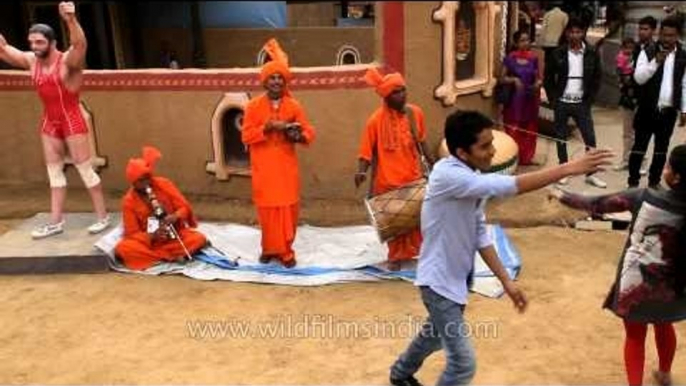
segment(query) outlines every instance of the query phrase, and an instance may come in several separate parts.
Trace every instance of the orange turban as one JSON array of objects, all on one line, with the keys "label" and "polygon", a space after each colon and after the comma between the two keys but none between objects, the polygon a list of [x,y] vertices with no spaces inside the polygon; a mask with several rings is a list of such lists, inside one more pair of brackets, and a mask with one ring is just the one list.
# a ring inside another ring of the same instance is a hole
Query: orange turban
[{"label": "orange turban", "polygon": [[134,158],[129,160],[126,170],[126,177],[129,183],[133,184],[136,181],[142,177],[153,172],[155,164],[162,156],[160,151],[154,147],[150,146],[144,146],[142,152],[142,158]]},{"label": "orange turban", "polygon": [[385,98],[393,92],[396,88],[405,86],[405,81],[401,74],[396,72],[396,73],[389,74],[382,76],[376,68],[370,68],[366,73],[364,77],[365,81],[370,85],[376,88],[376,92],[382,97]]},{"label": "orange turban", "polygon": [[286,53],[281,48],[277,41],[273,37],[264,45],[263,49],[271,60],[263,65],[260,74],[260,80],[262,84],[272,75],[276,73],[280,74],[285,78],[286,82],[290,81],[292,75],[289,68],[288,57]]}]

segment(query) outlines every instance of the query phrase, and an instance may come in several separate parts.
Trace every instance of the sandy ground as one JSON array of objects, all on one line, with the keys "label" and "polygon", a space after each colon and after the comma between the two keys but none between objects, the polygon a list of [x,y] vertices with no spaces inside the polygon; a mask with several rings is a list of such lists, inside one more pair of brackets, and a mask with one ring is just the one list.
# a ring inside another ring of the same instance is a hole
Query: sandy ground
[{"label": "sandy ground", "polygon": [[[101,275],[0,276],[0,384],[386,384],[389,365],[406,346],[425,313],[415,288],[410,283],[396,282],[339,285],[316,288],[297,288],[223,282],[202,282],[180,277],[140,277],[112,273]],[[618,384],[624,381],[621,351],[622,335],[620,320],[599,308],[612,279],[617,255],[625,238],[623,232],[583,232],[540,224],[568,225],[585,214],[563,208],[541,191],[503,201],[489,202],[489,220],[503,224],[525,259],[520,283],[530,297],[531,306],[526,314],[518,316],[507,299],[494,300],[474,295],[466,316],[472,328],[479,362],[476,384]],[[44,188],[9,187],[0,193],[0,234],[19,223],[21,219],[48,208]],[[303,209],[303,222],[330,226],[367,222],[364,210],[358,203],[307,203]],[[255,213],[250,205],[204,197],[193,199],[201,218],[252,223]],[[434,384],[445,362],[442,353],[429,358],[418,377],[428,384]],[[90,211],[90,203],[83,191],[73,191],[67,206],[70,211]],[[192,333],[197,321],[216,328],[218,335],[202,338]],[[686,373],[676,365],[675,379],[686,383]],[[654,351],[649,341],[648,369],[654,367]],[[686,329],[679,325],[680,341],[686,340]],[[674,363],[683,362],[685,353],[681,348]],[[116,205],[116,194],[110,194],[109,201]]]},{"label": "sandy ground", "polygon": [[[408,283],[349,284],[312,288],[298,288],[224,282],[202,282],[180,277],[143,277],[111,273],[102,275],[0,276],[0,383],[8,384],[386,384],[388,367],[409,341],[410,332],[426,314],[414,287]],[[530,309],[523,315],[516,314],[507,298],[495,300],[473,295],[467,313],[477,352],[479,364],[476,384],[619,384],[625,381],[621,356],[622,334],[620,320],[599,308],[613,277],[617,255],[625,235],[621,232],[583,232],[554,226],[507,230],[525,259],[520,284],[530,297]],[[445,363],[442,353],[428,359],[418,377],[433,385]],[[675,382],[686,382],[684,367],[686,328],[677,326],[681,344],[675,360]],[[194,321],[216,326],[216,336],[193,334]],[[655,367],[654,345],[649,338],[647,369]],[[3,220],[0,230],[9,225]],[[540,247],[543,238],[547,247]]]}]

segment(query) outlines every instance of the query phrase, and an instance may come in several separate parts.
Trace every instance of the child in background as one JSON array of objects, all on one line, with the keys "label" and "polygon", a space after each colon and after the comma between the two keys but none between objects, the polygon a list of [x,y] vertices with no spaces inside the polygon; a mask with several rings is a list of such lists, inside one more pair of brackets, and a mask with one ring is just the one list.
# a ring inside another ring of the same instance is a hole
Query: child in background
[{"label": "child in background", "polygon": [[622,43],[621,48],[617,55],[616,60],[617,70],[620,77],[624,77],[632,75],[634,70],[634,66],[632,57],[635,46],[635,41],[631,38],[625,38]]},{"label": "child in background", "polygon": [[616,58],[616,69],[620,84],[620,97],[619,104],[622,110],[623,124],[623,145],[622,160],[615,168],[616,171],[627,170],[630,153],[634,143],[634,131],[633,127],[634,113],[636,107],[636,103],[633,76],[634,69],[633,54],[635,43],[630,37],[623,40],[621,48]]}]

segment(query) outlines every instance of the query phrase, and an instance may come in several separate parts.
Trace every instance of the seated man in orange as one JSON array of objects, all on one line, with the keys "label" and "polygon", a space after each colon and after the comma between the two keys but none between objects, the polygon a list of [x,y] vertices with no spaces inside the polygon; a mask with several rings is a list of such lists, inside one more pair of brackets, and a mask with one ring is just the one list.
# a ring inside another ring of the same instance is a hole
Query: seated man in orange
[{"label": "seated man in orange", "polygon": [[[383,98],[383,104],[374,111],[368,120],[362,136],[359,150],[358,169],[354,180],[357,188],[366,180],[367,171],[370,165],[374,164],[372,187],[372,194],[377,195],[400,187],[421,178],[423,173],[420,161],[422,156],[417,147],[421,146],[427,169],[432,161],[425,142],[426,136],[424,113],[419,107],[408,103],[405,81],[401,74],[394,73],[383,76],[374,68],[370,68],[365,75],[366,82],[375,88],[378,95]],[[419,254],[422,238],[419,228],[411,232],[400,236],[388,242],[388,268],[393,271],[399,270],[403,261],[410,260]]]},{"label": "seated man in orange", "polygon": [[[123,238],[115,248],[115,252],[127,268],[138,270],[144,270],[162,261],[181,261],[197,252],[207,244],[206,238],[200,233],[192,229],[196,227],[197,223],[189,203],[173,183],[165,178],[153,175],[154,165],[161,157],[161,153],[154,147],[143,147],[143,158],[130,159],[126,169],[126,178],[132,186],[123,198],[122,211],[124,230]],[[173,227],[173,232],[169,227]]]},{"label": "seated man in orange", "polygon": [[250,100],[245,108],[242,130],[242,141],[249,149],[252,174],[253,201],[257,209],[262,234],[260,263],[267,263],[273,259],[278,259],[287,269],[296,266],[295,254],[292,248],[298,223],[300,183],[296,144],[310,145],[315,137],[315,131],[307,119],[303,107],[291,95],[286,86],[292,77],[288,65],[288,58],[275,40],[271,39],[264,48],[270,59],[261,69],[260,80],[267,92]]}]

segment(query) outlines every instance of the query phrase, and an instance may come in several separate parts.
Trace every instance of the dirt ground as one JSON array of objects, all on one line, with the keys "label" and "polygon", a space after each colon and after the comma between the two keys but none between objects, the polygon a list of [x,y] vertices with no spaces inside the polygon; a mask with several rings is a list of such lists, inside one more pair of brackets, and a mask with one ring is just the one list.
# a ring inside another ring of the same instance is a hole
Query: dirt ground
[{"label": "dirt ground", "polygon": [[[388,367],[407,344],[425,312],[414,287],[409,283],[344,284],[313,288],[198,281],[180,277],[145,277],[112,273],[96,275],[0,276],[0,384],[340,384],[387,384]],[[623,333],[620,320],[600,308],[613,277],[616,261],[625,236],[624,232],[585,232],[540,224],[562,224],[584,215],[561,209],[541,192],[504,202],[491,202],[488,217],[510,227],[507,232],[523,257],[524,266],[519,282],[531,301],[527,313],[517,315],[508,299],[490,299],[473,294],[466,312],[478,358],[477,384],[619,384],[625,382],[622,357]],[[0,191],[0,219],[0,232],[4,232],[23,218],[48,207],[44,191]],[[365,223],[365,214],[356,203],[310,204],[303,209],[305,221],[319,225],[337,225],[341,218],[353,223]],[[253,212],[249,205],[194,200],[201,218],[214,208],[215,219],[250,222]],[[674,363],[675,384],[686,384],[685,354],[686,327],[677,325],[680,344]],[[428,359],[417,377],[427,384],[434,384],[444,364],[443,354],[438,353]],[[70,199],[68,210],[90,210],[86,196],[75,194]],[[657,363],[652,339],[648,338],[646,378]],[[194,328],[201,325],[226,329],[203,339]]]}]

